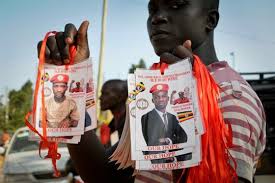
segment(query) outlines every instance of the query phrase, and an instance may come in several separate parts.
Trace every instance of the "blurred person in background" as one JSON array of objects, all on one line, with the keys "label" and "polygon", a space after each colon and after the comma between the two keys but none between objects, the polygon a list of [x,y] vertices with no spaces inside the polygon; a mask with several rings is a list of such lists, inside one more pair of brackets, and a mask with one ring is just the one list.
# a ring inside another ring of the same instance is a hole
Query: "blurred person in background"
[{"label": "blurred person in background", "polygon": [[115,79],[111,80],[109,80],[104,83],[102,87],[100,99],[100,106],[102,111],[109,110],[110,110],[113,116],[113,118],[109,124],[105,124],[101,125],[100,133],[101,137],[101,142],[106,146],[104,147],[109,147],[114,144],[120,139],[123,129],[125,120],[126,112],[126,106],[125,106],[128,95],[127,81],[123,80]]},{"label": "blurred person in background", "polygon": [[10,141],[11,138],[10,135],[6,129],[5,130],[4,128],[3,133],[1,137],[1,143],[2,141],[1,145],[2,147],[6,147]]}]

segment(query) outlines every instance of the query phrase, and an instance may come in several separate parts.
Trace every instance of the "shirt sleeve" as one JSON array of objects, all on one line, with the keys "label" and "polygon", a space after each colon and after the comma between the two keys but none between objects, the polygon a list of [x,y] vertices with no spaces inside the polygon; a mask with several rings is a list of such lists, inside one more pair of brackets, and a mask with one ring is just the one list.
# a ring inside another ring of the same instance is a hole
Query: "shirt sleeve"
[{"label": "shirt sleeve", "polygon": [[231,161],[233,167],[236,163],[236,171],[238,176],[250,181],[253,182],[253,178],[256,168],[257,163],[260,156],[264,150],[265,146],[265,117],[263,108],[260,101],[258,97],[251,87],[245,84],[240,84],[238,95],[235,93],[234,88],[230,83],[224,83],[223,86],[221,96],[221,107],[224,119],[226,124],[231,125],[232,129],[233,139],[233,146],[229,151],[235,162]]}]

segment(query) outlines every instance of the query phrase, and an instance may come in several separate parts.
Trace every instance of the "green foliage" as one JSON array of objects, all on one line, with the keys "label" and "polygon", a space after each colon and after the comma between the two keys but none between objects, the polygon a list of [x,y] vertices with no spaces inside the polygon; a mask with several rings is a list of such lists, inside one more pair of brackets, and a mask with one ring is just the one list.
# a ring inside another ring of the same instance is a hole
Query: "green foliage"
[{"label": "green foliage", "polygon": [[135,68],[146,68],[146,65],[144,60],[142,59],[141,58],[138,64],[132,64],[129,70],[129,73],[135,73],[133,72],[137,69]]},{"label": "green foliage", "polygon": [[[33,93],[31,81],[27,81],[18,91],[14,90],[12,90],[8,93],[8,97],[9,101],[8,104],[1,104],[0,107],[0,125],[1,129],[5,129],[13,131],[25,125],[24,122],[24,117],[29,110],[30,110],[32,101],[32,93]],[[8,118],[6,121],[6,115],[8,112]]]}]

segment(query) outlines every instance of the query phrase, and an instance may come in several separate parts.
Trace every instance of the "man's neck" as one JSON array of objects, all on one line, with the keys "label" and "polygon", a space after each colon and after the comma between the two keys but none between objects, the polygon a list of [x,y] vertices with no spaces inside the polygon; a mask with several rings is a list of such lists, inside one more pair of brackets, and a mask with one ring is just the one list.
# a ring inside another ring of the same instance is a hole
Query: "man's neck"
[{"label": "man's neck", "polygon": [[155,108],[158,112],[165,113],[166,113],[166,109],[159,109]]},{"label": "man's neck", "polygon": [[120,105],[112,109],[111,110],[112,113],[114,117],[115,122],[116,121],[120,120],[120,118],[124,115],[126,111],[125,104],[121,105]]},{"label": "man's neck", "polygon": [[219,61],[217,57],[213,41],[213,33],[210,33],[209,37],[200,45],[196,48],[193,50],[194,54],[198,55],[202,61],[206,66]]}]

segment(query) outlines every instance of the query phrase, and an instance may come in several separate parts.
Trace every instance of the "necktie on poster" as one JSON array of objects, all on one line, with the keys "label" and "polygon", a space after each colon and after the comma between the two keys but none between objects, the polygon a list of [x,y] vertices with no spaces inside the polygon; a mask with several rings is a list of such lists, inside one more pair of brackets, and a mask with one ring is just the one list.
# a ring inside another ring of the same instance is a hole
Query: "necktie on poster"
[{"label": "necktie on poster", "polygon": [[[179,169],[196,166],[201,162],[201,146],[200,137],[204,132],[202,120],[199,114],[196,87],[194,86],[196,82],[192,74],[191,64],[188,60],[184,60],[176,64],[170,66],[165,70],[163,74],[158,70],[151,70],[137,69],[134,74],[128,75],[128,87],[129,99],[127,103],[127,116],[125,124],[129,125],[128,132],[121,139],[117,149],[111,159],[119,162],[127,162],[119,166],[122,168],[132,166],[139,170],[168,170]],[[127,161],[125,155],[126,150],[121,149],[130,143],[130,149],[131,153]]]}]

